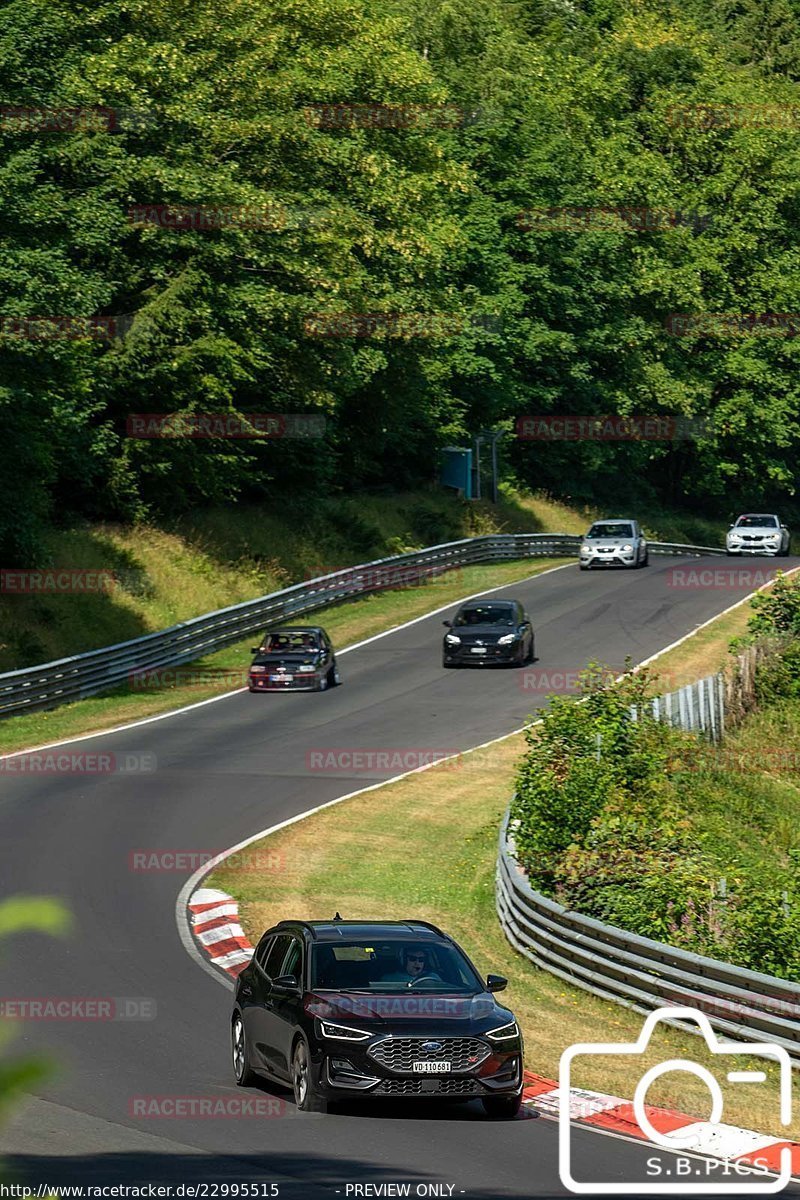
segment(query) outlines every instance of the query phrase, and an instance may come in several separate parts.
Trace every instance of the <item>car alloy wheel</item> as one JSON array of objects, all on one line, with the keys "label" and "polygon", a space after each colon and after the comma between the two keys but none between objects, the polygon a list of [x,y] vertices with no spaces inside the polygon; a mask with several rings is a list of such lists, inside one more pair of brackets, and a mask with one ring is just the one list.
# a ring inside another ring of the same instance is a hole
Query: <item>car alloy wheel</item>
[{"label": "car alloy wheel", "polygon": [[322,692],[327,690],[328,684],[328,678],[327,674],[320,678],[317,684],[316,690]]},{"label": "car alloy wheel", "polygon": [[301,1111],[318,1112],[325,1111],[326,1106],[324,1101],[314,1090],[307,1046],[304,1040],[300,1039],[296,1044],[293,1055],[291,1076],[296,1105]]},{"label": "car alloy wheel", "polygon": [[237,1084],[244,1087],[252,1085],[256,1077],[248,1065],[247,1058],[246,1036],[241,1016],[237,1012],[233,1019],[231,1031],[232,1045],[232,1056],[234,1072]]}]

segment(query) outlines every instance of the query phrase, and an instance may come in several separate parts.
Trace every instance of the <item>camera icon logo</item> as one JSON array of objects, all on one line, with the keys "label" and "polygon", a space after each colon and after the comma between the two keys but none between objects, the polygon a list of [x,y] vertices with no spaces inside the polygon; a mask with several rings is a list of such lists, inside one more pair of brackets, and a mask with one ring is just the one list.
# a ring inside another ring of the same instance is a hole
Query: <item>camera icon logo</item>
[{"label": "camera icon logo", "polygon": [[[612,1182],[575,1180],[572,1168],[571,1113],[570,1097],[572,1062],[578,1056],[633,1056],[643,1054],[647,1049],[656,1026],[661,1022],[672,1024],[677,1020],[690,1021],[697,1025],[711,1055],[768,1058],[779,1065],[779,1119],[782,1126],[789,1126],[792,1116],[792,1067],[786,1048],[767,1042],[734,1042],[719,1040],[705,1014],[691,1007],[664,1007],[647,1015],[638,1041],[631,1043],[581,1043],[568,1047],[561,1056],[559,1070],[559,1172],[562,1185],[577,1195],[756,1195],[775,1194],[790,1182],[792,1171],[792,1150],[787,1146],[781,1150],[779,1175],[765,1183],[736,1183],[725,1180],[703,1183],[691,1178],[666,1182]],[[640,1129],[649,1142],[672,1154],[690,1150],[695,1142],[695,1134],[680,1135],[680,1131],[665,1134],[658,1131],[648,1117],[646,1102],[647,1091],[658,1078],[670,1072],[685,1072],[698,1078],[706,1085],[711,1096],[710,1123],[717,1124],[722,1120],[724,1105],[722,1090],[717,1078],[708,1068],[691,1060],[674,1058],[658,1064],[641,1075],[634,1094],[633,1111]],[[723,1074],[729,1083],[765,1083],[767,1078],[766,1072],[729,1070]]]}]

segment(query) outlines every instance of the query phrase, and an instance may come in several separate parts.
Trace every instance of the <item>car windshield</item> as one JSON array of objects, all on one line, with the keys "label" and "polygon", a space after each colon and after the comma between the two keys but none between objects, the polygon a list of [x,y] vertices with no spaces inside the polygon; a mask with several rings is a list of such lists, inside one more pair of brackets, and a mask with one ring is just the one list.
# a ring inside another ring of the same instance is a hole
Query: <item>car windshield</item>
[{"label": "car windshield", "polygon": [[346,941],[313,945],[311,960],[311,985],[313,990],[338,990],[377,993],[393,992],[409,987],[413,990],[453,994],[473,994],[484,990],[484,984],[458,949],[450,944],[436,942],[377,938],[372,941]]},{"label": "car windshield", "polygon": [[631,523],[627,522],[600,522],[592,525],[586,538],[629,538],[633,536],[633,527]]},{"label": "car windshield", "polygon": [[514,626],[514,610],[510,605],[490,604],[483,604],[461,609],[456,616],[453,624],[458,627],[472,625],[493,625]]},{"label": "car windshield", "polygon": [[302,653],[319,648],[319,640],[316,634],[309,632],[285,632],[270,635],[266,638],[262,648],[265,653]]},{"label": "car windshield", "polygon": [[778,519],[773,515],[759,515],[748,515],[740,517],[736,523],[738,528],[778,528]]}]

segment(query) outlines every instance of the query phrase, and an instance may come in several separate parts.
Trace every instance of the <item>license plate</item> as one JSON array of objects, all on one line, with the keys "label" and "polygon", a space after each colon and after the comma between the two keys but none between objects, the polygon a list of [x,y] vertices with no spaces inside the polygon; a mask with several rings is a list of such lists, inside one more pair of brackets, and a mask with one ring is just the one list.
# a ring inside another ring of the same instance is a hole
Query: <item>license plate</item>
[{"label": "license plate", "polygon": [[286,683],[293,682],[295,676],[289,675],[274,675],[270,677],[270,682],[277,683]]},{"label": "license plate", "polygon": [[432,1074],[437,1074],[450,1073],[452,1069],[452,1064],[448,1061],[417,1061],[412,1063],[412,1070],[417,1073]]},{"label": "license plate", "polygon": [[471,647],[471,653],[476,654],[480,654],[482,655],[487,653],[486,647]]}]

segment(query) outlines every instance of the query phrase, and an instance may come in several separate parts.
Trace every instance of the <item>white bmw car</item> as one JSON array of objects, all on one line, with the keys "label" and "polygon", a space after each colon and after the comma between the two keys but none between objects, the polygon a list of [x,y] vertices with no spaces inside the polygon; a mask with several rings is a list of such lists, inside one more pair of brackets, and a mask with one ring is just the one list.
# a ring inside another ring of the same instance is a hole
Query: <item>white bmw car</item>
[{"label": "white bmw car", "polygon": [[790,534],[788,529],[775,514],[742,514],[729,529],[726,536],[726,554],[731,555],[752,554],[776,556],[785,556],[789,554],[790,546]]}]

